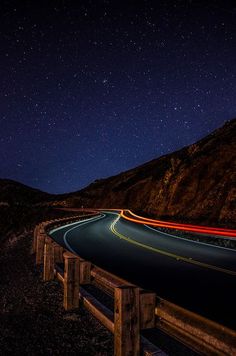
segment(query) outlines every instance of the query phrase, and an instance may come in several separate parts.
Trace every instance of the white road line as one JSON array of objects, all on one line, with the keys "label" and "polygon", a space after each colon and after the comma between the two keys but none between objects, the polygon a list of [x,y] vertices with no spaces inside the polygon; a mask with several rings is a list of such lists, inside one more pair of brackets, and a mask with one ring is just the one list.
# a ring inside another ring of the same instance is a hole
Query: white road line
[{"label": "white road line", "polygon": [[104,213],[113,215],[120,216],[120,214],[115,212],[108,211],[104,210],[105,211],[101,211]]},{"label": "white road line", "polygon": [[88,219],[87,220],[82,222],[74,227],[66,231],[64,235],[63,234],[63,239],[66,246],[68,250],[70,250],[72,253],[77,254],[77,252],[71,248],[71,247],[68,242],[66,238],[68,233],[80,226],[85,225],[92,222],[102,219],[107,215],[104,214],[100,215],[100,216]]},{"label": "white road line", "polygon": [[228,250],[236,253],[236,250],[228,248],[215,245],[209,244],[203,242],[195,241],[193,240],[180,237],[160,231],[149,226],[145,224],[144,225],[144,226],[151,230],[155,231],[157,233],[163,234],[173,238],[175,238],[179,240],[183,240],[194,243],[208,246],[209,247],[213,247]]},{"label": "white road line", "polygon": [[64,225],[61,226],[52,230],[50,230],[49,235],[50,235],[57,231],[64,229],[65,227],[72,226],[78,224],[78,225],[82,223],[83,222],[92,220],[96,217],[94,217],[80,221],[79,220],[73,223],[71,223]]}]

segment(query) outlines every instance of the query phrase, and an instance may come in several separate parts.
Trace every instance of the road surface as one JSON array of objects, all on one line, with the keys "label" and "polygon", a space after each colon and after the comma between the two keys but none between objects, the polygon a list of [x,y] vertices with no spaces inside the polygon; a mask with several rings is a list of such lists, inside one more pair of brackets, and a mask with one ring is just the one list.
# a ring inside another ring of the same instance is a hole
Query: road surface
[{"label": "road surface", "polygon": [[85,259],[141,287],[155,291],[157,295],[172,302],[232,328],[236,329],[236,319],[233,315],[235,310],[236,292],[236,251],[176,237],[156,230],[149,226],[135,223],[123,219],[118,212],[102,211],[99,216],[54,229],[50,233],[51,237],[61,245]]}]

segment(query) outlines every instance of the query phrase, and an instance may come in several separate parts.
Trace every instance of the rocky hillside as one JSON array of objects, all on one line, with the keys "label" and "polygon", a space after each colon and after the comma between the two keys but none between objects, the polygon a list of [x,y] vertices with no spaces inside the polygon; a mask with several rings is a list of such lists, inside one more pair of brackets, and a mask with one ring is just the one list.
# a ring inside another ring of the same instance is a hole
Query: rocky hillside
[{"label": "rocky hillside", "polygon": [[106,179],[97,180],[84,189],[77,192],[63,195],[51,195],[29,187],[11,180],[0,179],[0,208],[5,211],[7,206],[32,205],[56,205],[60,204],[68,206],[79,207],[129,208],[144,215],[165,219],[204,224],[216,224],[236,227],[236,119],[228,122],[222,127],[198,142],[173,153],[153,160],[138,167]]},{"label": "rocky hillside", "polygon": [[236,142],[236,118],[212,133],[205,138],[194,144],[172,153],[153,160],[143,165],[113,177],[96,181],[84,189],[68,196],[65,203],[69,206],[86,207],[128,208],[137,212],[141,212],[149,216],[158,217],[165,219],[192,222],[236,226]]}]

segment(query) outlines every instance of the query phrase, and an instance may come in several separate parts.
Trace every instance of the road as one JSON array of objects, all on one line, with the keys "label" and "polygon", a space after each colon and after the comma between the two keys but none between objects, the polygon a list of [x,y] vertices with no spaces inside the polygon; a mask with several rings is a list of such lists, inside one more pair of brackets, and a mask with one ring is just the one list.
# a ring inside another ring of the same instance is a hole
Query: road
[{"label": "road", "polygon": [[99,216],[54,229],[50,233],[51,237],[61,245],[85,259],[141,287],[155,291],[157,295],[172,302],[232,328],[236,329],[236,320],[233,314],[235,309],[236,291],[236,251],[176,237],[156,230],[149,226],[128,221],[121,217],[118,212],[102,211]]}]

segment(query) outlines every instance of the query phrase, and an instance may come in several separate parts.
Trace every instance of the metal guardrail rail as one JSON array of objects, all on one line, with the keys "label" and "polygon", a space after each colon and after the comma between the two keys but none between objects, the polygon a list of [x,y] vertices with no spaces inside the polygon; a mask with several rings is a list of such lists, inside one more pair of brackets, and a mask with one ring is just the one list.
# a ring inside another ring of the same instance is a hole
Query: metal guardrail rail
[{"label": "metal guardrail rail", "polygon": [[[48,236],[48,231],[52,228],[99,214],[98,212],[89,210],[89,214],[43,222],[35,227],[32,251],[36,254],[36,264],[43,264],[43,280],[48,281],[57,278],[64,286],[64,298],[63,305],[66,310],[77,308],[82,304],[87,309],[114,335],[114,352],[115,356],[138,355],[142,352],[145,355],[164,355],[166,354],[140,335],[141,330],[152,328],[157,328],[200,354],[215,355],[236,355],[236,332],[223,326],[158,297],[155,293],[144,290],[96,266],[65,250]],[[114,312],[110,310],[84,289],[82,285],[86,285],[95,283],[100,289],[114,297]],[[58,264],[63,264],[63,271],[59,268]]]}]

